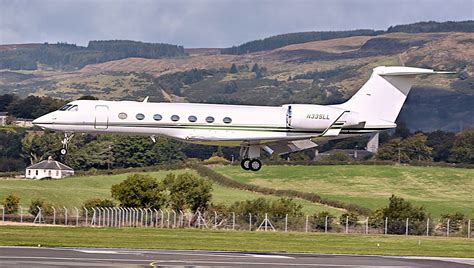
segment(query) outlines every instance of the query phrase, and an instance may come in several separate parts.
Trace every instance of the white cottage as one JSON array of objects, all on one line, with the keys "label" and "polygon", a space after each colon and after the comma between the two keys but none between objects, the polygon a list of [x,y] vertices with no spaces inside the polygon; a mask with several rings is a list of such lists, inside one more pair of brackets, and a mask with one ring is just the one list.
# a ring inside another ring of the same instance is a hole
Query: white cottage
[{"label": "white cottage", "polygon": [[74,174],[74,170],[70,167],[57,161],[53,160],[49,156],[48,160],[44,160],[36,164],[34,164],[26,168],[26,172],[25,174],[26,178],[38,179],[47,178],[59,179],[65,177],[70,176]]}]

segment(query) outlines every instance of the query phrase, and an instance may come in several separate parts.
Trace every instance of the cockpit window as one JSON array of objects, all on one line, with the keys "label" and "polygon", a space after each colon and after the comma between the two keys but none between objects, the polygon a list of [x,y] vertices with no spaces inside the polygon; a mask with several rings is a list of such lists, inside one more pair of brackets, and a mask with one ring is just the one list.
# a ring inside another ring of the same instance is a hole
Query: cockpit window
[{"label": "cockpit window", "polygon": [[74,105],[68,104],[66,105],[65,105],[57,110],[61,111],[65,111],[71,107],[72,106]]},{"label": "cockpit window", "polygon": [[74,105],[67,110],[69,111],[78,111],[78,106],[76,105]]}]

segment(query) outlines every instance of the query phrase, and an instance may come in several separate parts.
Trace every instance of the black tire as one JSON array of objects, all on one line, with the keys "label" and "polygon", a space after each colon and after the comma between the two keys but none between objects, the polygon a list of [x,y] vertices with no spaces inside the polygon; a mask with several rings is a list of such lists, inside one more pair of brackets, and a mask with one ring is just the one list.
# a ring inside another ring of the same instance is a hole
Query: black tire
[{"label": "black tire", "polygon": [[250,161],[250,166],[249,164],[250,170],[255,171],[259,171],[261,169],[262,165],[261,161],[257,159],[254,159]]},{"label": "black tire", "polygon": [[247,158],[246,158],[241,161],[241,165],[242,169],[246,170],[250,170],[250,164],[251,160]]},{"label": "black tire", "polygon": [[64,148],[60,150],[60,154],[62,155],[66,155],[67,153],[67,149]]}]

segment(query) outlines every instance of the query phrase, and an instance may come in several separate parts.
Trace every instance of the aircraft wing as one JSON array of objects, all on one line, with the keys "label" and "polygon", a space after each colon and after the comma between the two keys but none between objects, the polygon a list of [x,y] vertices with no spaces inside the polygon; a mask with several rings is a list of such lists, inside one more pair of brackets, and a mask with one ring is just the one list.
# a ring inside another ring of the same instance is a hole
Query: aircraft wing
[{"label": "aircraft wing", "polygon": [[318,146],[318,145],[309,139],[306,139],[302,140],[280,141],[265,143],[262,147],[264,150],[270,153],[275,153],[280,155],[284,154],[303,150],[311,148]]}]

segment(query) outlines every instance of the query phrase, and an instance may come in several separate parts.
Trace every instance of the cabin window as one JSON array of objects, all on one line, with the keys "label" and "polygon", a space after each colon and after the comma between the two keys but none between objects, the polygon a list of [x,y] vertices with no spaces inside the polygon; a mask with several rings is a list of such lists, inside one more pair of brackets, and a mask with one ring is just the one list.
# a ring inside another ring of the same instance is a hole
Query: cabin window
[{"label": "cabin window", "polygon": [[173,115],[172,117],[171,115],[171,120],[175,122],[178,121],[179,121],[180,117],[177,115]]},{"label": "cabin window", "polygon": [[136,119],[141,120],[143,120],[145,118],[144,114],[140,113],[139,112],[136,116]]},{"label": "cabin window", "polygon": [[212,116],[208,116],[207,118],[206,116],[206,122],[209,123],[213,123],[214,122],[214,118]]},{"label": "cabin window", "polygon": [[76,105],[71,106],[68,110],[69,111],[78,111],[78,106]]},{"label": "cabin window", "polygon": [[232,121],[233,120],[229,117],[225,117],[224,119],[223,117],[223,122],[227,124],[231,123]]},{"label": "cabin window", "polygon": [[192,115],[188,117],[188,120],[191,122],[196,122],[197,121],[197,117]]},{"label": "cabin window", "polygon": [[127,118],[127,114],[123,112],[122,112],[118,114],[118,118],[123,120]]},{"label": "cabin window", "polygon": [[162,116],[159,114],[155,114],[153,117],[153,118],[155,121],[159,121],[162,120]]},{"label": "cabin window", "polygon": [[65,105],[62,107],[57,110],[59,111],[65,111],[71,107],[73,105],[68,104],[66,105]]}]

